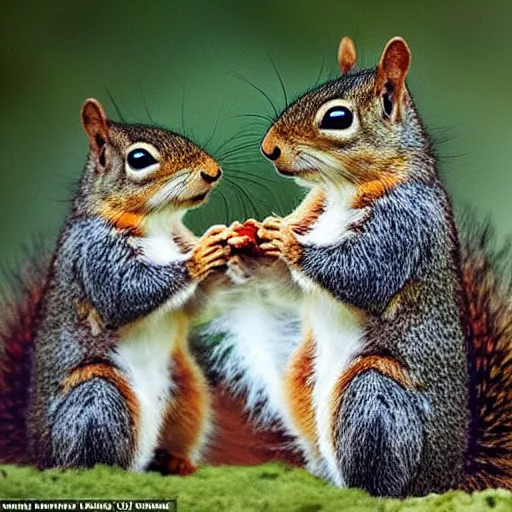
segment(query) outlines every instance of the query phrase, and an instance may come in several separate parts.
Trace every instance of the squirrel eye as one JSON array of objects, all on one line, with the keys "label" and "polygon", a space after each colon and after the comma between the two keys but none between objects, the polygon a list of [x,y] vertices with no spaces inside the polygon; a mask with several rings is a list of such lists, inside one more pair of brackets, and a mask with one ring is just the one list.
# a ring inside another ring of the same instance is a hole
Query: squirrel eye
[{"label": "squirrel eye", "polygon": [[141,170],[146,168],[158,162],[155,159],[147,150],[139,148],[131,151],[127,156],[127,162],[131,169],[136,170]]},{"label": "squirrel eye", "polygon": [[329,109],[325,114],[321,122],[320,127],[322,129],[329,129],[340,130],[349,128],[352,124],[354,116],[351,110],[344,106],[336,106]]}]

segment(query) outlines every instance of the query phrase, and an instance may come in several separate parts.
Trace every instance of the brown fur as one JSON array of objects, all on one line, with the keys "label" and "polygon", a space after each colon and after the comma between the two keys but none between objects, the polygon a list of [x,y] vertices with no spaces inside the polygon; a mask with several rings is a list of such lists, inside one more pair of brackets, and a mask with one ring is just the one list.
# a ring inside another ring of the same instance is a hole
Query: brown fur
[{"label": "brown fur", "polygon": [[471,342],[469,346],[469,359],[471,394],[472,423],[470,429],[469,444],[464,476],[461,487],[469,491],[495,487],[512,488],[512,328],[511,285],[500,271],[496,256],[490,249],[489,231],[484,231],[478,240],[474,236],[466,245],[463,254],[463,283],[468,306],[468,325]]},{"label": "brown fur", "polygon": [[78,367],[71,371],[67,377],[61,383],[61,393],[66,394],[77,386],[94,378],[101,378],[106,380],[115,386],[123,398],[130,415],[130,419],[133,426],[133,437],[136,438],[139,426],[139,408],[137,399],[130,384],[124,376],[113,366],[107,363],[94,363]]},{"label": "brown fur", "polygon": [[293,440],[286,435],[277,425],[271,425],[264,428],[258,426],[249,419],[244,409],[245,402],[243,397],[236,397],[220,385],[211,386],[211,394],[213,417],[213,432],[205,454],[205,463],[211,465],[256,465],[271,461],[283,462],[295,466],[302,466],[303,462],[300,454],[293,450]]},{"label": "brown fur", "polygon": [[0,336],[0,464],[25,464],[30,462],[26,449],[27,441],[26,408],[27,410],[31,368],[32,345],[35,331],[39,325],[41,301],[46,289],[46,279],[45,275],[47,266],[45,262],[31,265],[26,268],[20,279],[22,295],[18,300],[16,294],[12,298],[5,295],[2,307],[2,314]]},{"label": "brown fur", "polygon": [[177,346],[172,354],[174,383],[176,388],[168,405],[160,440],[160,447],[177,458],[187,460],[199,444],[204,435],[210,413],[209,394],[205,378],[185,346]]},{"label": "brown fur", "polygon": [[325,194],[323,190],[316,188],[307,195],[297,209],[289,215],[286,219],[293,231],[298,234],[303,235],[307,233],[323,212],[325,208]]},{"label": "brown fur", "polygon": [[[369,354],[358,357],[348,366],[340,377],[332,393],[332,403],[331,407],[332,415],[332,424],[336,424],[342,399],[347,388],[354,378],[363,373],[372,370],[377,372],[384,376],[393,380],[406,389],[413,389],[421,387],[420,383],[414,381],[404,364],[391,357],[377,354]],[[333,430],[333,446],[335,442],[334,437],[335,433]]]},{"label": "brown fur", "polygon": [[356,51],[355,46],[352,40],[348,37],[344,37],[341,41],[338,50],[338,61],[341,72],[345,74],[351,71],[355,67],[356,63]]},{"label": "brown fur", "polygon": [[313,405],[312,398],[312,394],[314,370],[313,366],[315,346],[312,333],[309,333],[299,347],[292,356],[287,371],[284,382],[285,389],[287,390],[287,398],[293,422],[299,431],[301,436],[308,440],[312,447],[317,445],[317,437]]}]

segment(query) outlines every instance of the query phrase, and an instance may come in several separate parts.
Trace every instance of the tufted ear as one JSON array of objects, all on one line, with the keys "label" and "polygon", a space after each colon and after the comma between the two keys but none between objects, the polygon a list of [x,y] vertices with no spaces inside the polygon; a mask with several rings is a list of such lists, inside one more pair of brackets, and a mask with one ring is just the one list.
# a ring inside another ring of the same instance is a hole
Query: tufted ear
[{"label": "tufted ear", "polygon": [[99,164],[104,166],[104,151],[105,145],[108,139],[108,131],[107,118],[104,110],[100,103],[95,99],[90,98],[86,100],[82,107],[81,114],[81,119],[82,125],[88,137],[91,150],[93,155]]},{"label": "tufted ear", "polygon": [[389,41],[383,51],[377,70],[376,95],[381,97],[383,106],[384,114],[392,120],[399,120],[403,103],[405,88],[405,81],[411,61],[411,53],[405,40],[399,37],[395,37]]},{"label": "tufted ear", "polygon": [[345,74],[351,71],[355,67],[356,63],[356,51],[354,43],[350,37],[344,36],[340,42],[338,50],[338,62],[342,73]]}]

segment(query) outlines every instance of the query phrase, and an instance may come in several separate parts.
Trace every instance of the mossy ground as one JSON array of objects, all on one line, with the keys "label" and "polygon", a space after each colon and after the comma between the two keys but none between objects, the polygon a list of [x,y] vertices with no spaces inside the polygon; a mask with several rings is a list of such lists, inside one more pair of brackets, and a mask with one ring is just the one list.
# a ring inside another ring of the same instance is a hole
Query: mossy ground
[{"label": "mossy ground", "polygon": [[402,501],[373,498],[358,490],[340,490],[331,487],[301,470],[294,470],[274,464],[253,467],[201,468],[195,475],[187,477],[163,477],[154,473],[138,474],[128,473],[119,469],[100,467],[90,470],[56,471],[39,472],[33,469],[8,466],[0,467],[0,499],[52,498],[113,499],[143,498],[148,499],[178,497],[178,512],[199,511],[293,511],[304,512],[337,511],[422,511],[426,510],[479,512],[488,510],[499,511],[512,511],[512,493],[501,490],[469,494],[461,492],[449,492],[442,496],[434,495]]}]

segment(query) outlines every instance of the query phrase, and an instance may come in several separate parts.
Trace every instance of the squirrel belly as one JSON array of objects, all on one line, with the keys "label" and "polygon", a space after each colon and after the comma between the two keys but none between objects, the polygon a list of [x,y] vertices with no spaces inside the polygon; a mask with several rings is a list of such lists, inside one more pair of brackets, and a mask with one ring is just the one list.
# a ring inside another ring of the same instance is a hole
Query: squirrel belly
[{"label": "squirrel belly", "polygon": [[[286,283],[284,287],[272,286],[265,282],[261,283],[255,278],[250,278],[247,282],[231,286],[216,293],[213,300],[215,317],[202,332],[203,338],[222,336],[219,344],[214,347],[209,357],[212,370],[222,376],[223,380],[235,394],[244,394],[247,406],[247,410],[253,412],[255,421],[270,422],[277,420],[286,421],[283,415],[283,392],[281,381],[286,362],[301,339],[300,322],[300,313],[297,308],[298,304],[293,287]],[[279,280],[275,277],[274,285]]]}]

